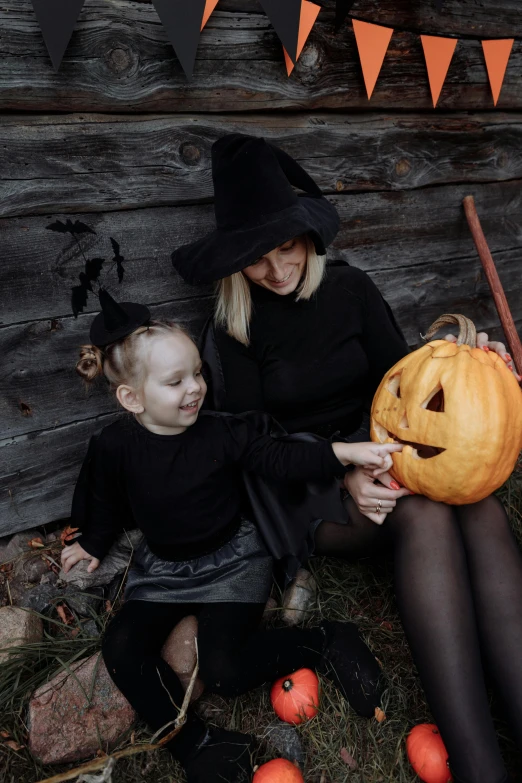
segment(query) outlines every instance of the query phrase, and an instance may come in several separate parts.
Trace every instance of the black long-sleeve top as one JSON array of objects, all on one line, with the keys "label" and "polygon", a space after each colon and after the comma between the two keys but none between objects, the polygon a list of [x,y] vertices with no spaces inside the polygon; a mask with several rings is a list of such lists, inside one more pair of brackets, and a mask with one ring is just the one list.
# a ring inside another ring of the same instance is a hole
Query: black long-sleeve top
[{"label": "black long-sleeve top", "polygon": [[165,561],[190,559],[216,549],[229,539],[239,524],[242,500],[241,468],[281,481],[326,481],[347,471],[337,458],[329,441],[289,443],[260,433],[248,422],[239,417],[203,411],[194,425],[179,435],[160,435],[149,431],[132,417],[126,417],[104,428],[97,440],[90,468],[87,522],[82,528],[79,543],[90,555],[102,559],[123,525],[140,527],[151,550]]},{"label": "black long-sleeve top", "polygon": [[344,264],[328,267],[322,283],[311,299],[295,301],[295,295],[282,296],[256,285],[251,285],[253,308],[250,332],[250,345],[246,347],[220,329],[215,330],[216,344],[222,366],[225,394],[223,409],[235,413],[256,409],[268,412],[289,432],[308,431],[328,436],[337,430],[348,435],[359,427],[363,413],[385,373],[408,352],[408,347],[387,304],[367,274],[356,268]]}]

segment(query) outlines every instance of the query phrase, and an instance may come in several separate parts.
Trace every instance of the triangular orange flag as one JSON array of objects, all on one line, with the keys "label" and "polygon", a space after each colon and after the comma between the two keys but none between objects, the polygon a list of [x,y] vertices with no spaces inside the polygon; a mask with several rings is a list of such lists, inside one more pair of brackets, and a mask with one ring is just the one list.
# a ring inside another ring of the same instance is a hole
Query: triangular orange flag
[{"label": "triangular orange flag", "polygon": [[211,15],[215,9],[219,0],[206,0],[206,6],[204,12],[202,23],[201,30],[205,27]]},{"label": "triangular orange flag", "polygon": [[508,63],[514,42],[514,39],[502,39],[498,40],[492,40],[482,41],[483,49],[495,106],[496,106],[500,95]]},{"label": "triangular orange flag", "polygon": [[458,40],[453,38],[446,38],[435,36],[420,35],[424,51],[434,108],[437,105],[451,62]]},{"label": "triangular orange flag", "polygon": [[380,72],[393,31],[394,29],[353,19],[352,20],[368,97],[370,99]]},{"label": "triangular orange flag", "polygon": [[[308,0],[302,0],[298,39],[297,55],[296,60],[298,59],[304,47],[319,14],[321,7]],[[295,66],[284,47],[283,47],[288,76],[290,76]]]}]

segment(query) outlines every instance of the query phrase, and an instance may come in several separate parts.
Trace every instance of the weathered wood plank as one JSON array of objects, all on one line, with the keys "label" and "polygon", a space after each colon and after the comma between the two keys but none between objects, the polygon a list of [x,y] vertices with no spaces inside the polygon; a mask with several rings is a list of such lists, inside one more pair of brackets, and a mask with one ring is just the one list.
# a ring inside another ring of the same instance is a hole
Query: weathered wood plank
[{"label": "weathered wood plank", "polygon": [[[334,34],[332,11],[322,13],[291,79],[287,78],[280,42],[266,17],[255,3],[222,3],[202,35],[192,84],[188,85],[152,5],[124,0],[91,0],[85,5],[58,75],[53,72],[31,5],[24,0],[12,0],[0,7],[0,109],[20,110],[105,111],[246,111],[281,108],[366,108],[368,104],[351,25],[346,25],[338,35]],[[411,0],[377,2],[361,0],[353,10],[358,17],[373,21],[404,26],[416,31],[509,37],[522,34],[522,22],[516,0],[501,0],[493,12],[480,1],[450,0],[445,13],[437,15],[426,5],[425,11],[412,10]],[[371,108],[432,108],[423,55],[418,32],[395,33],[371,103]],[[458,45],[440,101],[440,108],[463,109],[491,109],[493,105],[479,40],[464,40]],[[510,62],[499,106],[506,108],[522,108],[522,48],[517,41]]]},{"label": "weathered wood plank", "polygon": [[[454,185],[395,192],[341,193],[331,197],[341,215],[341,229],[331,251],[369,272],[411,266],[414,279],[418,268],[459,259],[468,259],[472,269],[477,257],[461,206],[463,196],[473,192],[494,256],[511,251],[520,253],[522,242],[522,190],[520,180],[509,182]],[[171,266],[170,253],[175,247],[200,237],[213,226],[213,208],[210,204],[172,208],[166,207],[92,215],[76,214],[71,218],[83,220],[98,233],[82,235],[81,243],[85,256],[111,258],[109,237],[114,237],[121,245],[126,271],[121,297],[131,300],[143,300],[151,304],[210,294],[212,287],[201,288],[183,284]],[[72,237],[45,230],[47,225],[63,215],[53,215],[6,219],[0,221],[2,260],[0,266],[1,318],[4,325],[57,318],[71,314],[70,292],[85,264],[82,252]],[[115,271],[109,268],[102,279],[118,292]],[[90,297],[86,312],[97,311],[97,298]]]},{"label": "weathered wood plank", "polygon": [[230,115],[221,117],[171,116],[58,115],[44,116],[4,115],[0,120],[0,217],[55,212],[94,212],[202,202],[213,199],[210,152],[214,140],[232,131],[266,136],[299,160],[326,193],[374,190],[401,190],[455,182],[484,182],[522,178],[522,113],[458,114],[358,115],[342,113],[336,114],[294,115]]},{"label": "weathered wood plank", "polygon": [[3,469],[0,478],[0,536],[5,535],[68,517],[75,484],[90,436],[115,419],[118,414],[103,417],[40,432],[35,432],[17,439],[0,441],[0,461]]}]

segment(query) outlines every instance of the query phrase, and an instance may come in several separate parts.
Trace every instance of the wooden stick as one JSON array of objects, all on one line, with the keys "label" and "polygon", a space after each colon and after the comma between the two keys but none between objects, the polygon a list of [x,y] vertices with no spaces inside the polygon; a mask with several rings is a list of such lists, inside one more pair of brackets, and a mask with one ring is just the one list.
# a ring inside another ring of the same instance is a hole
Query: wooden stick
[{"label": "wooden stick", "polygon": [[463,203],[466,216],[485,274],[492,292],[499,318],[506,337],[515,367],[519,375],[522,375],[522,344],[516,329],[514,321],[498,273],[479,220],[473,196],[469,195],[464,198]]}]

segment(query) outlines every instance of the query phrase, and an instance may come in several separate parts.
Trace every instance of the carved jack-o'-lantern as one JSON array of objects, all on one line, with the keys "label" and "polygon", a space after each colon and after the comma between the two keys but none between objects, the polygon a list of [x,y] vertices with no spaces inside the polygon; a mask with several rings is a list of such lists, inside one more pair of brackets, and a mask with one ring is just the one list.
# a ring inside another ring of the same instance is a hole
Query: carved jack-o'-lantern
[{"label": "carved jack-o'-lantern", "polygon": [[433,324],[425,337],[430,338],[445,324],[457,322],[461,330],[457,343],[435,340],[403,358],[384,377],[374,397],[371,416],[371,438],[375,442],[405,444],[402,452],[393,454],[392,476],[404,486],[433,500],[456,504],[466,504],[479,501],[500,487],[512,472],[522,446],[522,392],[515,378],[502,359],[495,352],[486,352],[476,347],[476,331],[472,322],[460,315],[444,315]]}]

